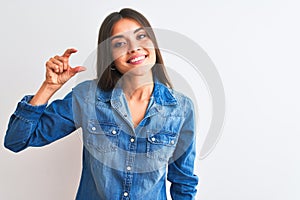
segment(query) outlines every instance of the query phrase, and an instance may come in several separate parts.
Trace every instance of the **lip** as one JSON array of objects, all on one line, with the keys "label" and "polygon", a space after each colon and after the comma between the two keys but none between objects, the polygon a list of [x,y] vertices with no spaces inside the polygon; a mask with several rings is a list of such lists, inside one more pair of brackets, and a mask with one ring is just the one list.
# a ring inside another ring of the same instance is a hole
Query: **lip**
[{"label": "lip", "polygon": [[137,55],[132,56],[128,59],[127,63],[135,65],[140,64],[145,60],[148,56],[144,54],[139,54]]}]

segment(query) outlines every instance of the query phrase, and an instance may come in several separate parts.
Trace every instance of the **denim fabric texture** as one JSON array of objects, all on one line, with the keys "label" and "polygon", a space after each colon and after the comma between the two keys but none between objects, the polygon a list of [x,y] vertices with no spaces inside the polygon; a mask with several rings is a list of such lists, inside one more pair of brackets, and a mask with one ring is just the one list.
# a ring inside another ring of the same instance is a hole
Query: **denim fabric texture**
[{"label": "denim fabric texture", "polygon": [[142,199],[153,200],[167,200],[166,187],[166,179],[171,182],[170,194],[173,200],[187,200],[195,198],[198,177],[194,174],[195,146],[195,131],[193,103],[189,98],[155,81],[154,87],[146,113],[141,122],[134,128],[126,99],[121,87],[116,87],[113,91],[105,92],[98,88],[96,79],[78,84],[63,100],[55,100],[49,105],[33,106],[28,103],[33,96],[26,96],[19,102],[15,112],[10,119],[4,142],[5,147],[15,152],[19,152],[29,146],[43,146],[70,134],[78,128],[82,128],[83,148],[83,161],[82,172],[76,199],[81,200],[138,200]]}]

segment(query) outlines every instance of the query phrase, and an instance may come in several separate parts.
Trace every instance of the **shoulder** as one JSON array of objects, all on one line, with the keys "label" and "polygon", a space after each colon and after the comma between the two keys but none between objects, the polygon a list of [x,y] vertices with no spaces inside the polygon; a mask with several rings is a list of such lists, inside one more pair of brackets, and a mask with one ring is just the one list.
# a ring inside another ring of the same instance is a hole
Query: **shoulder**
[{"label": "shoulder", "polygon": [[96,85],[97,85],[97,81],[95,80],[89,80],[82,82],[78,84],[73,88],[73,92],[79,92],[86,91],[92,87]]},{"label": "shoulder", "polygon": [[181,92],[178,91],[174,89],[168,87],[162,84],[157,84],[155,93],[157,98],[157,100],[160,104],[165,105],[172,105],[176,107],[176,109],[179,109],[185,113],[189,112],[194,109],[193,100],[192,102],[191,98]]},{"label": "shoulder", "polygon": [[193,108],[194,104],[193,106],[193,102],[192,99],[183,93],[178,91],[175,89],[168,88],[171,93],[175,98],[177,101],[177,103],[183,106],[186,106],[190,108]]},{"label": "shoulder", "polygon": [[93,80],[89,80],[82,82],[77,85],[72,89],[73,97],[77,97],[75,96],[82,97],[87,96],[95,94],[95,93],[97,89],[97,83],[98,83],[97,79]]}]

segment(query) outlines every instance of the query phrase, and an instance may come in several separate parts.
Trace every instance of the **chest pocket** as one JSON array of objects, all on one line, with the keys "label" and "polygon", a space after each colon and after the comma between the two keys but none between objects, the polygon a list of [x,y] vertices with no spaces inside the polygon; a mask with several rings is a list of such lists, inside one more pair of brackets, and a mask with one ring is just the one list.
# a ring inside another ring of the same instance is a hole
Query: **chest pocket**
[{"label": "chest pocket", "polygon": [[167,163],[171,156],[172,156],[176,146],[178,138],[178,134],[162,130],[156,133],[152,131],[148,134],[147,139],[147,157],[151,159],[155,160],[158,162],[162,162]]},{"label": "chest pocket", "polygon": [[84,141],[86,146],[91,152],[98,153],[105,153],[109,152],[116,151],[118,146],[119,140],[120,129],[116,124],[110,123],[101,123],[97,121],[99,120],[89,120],[87,126],[87,131],[84,135]]}]

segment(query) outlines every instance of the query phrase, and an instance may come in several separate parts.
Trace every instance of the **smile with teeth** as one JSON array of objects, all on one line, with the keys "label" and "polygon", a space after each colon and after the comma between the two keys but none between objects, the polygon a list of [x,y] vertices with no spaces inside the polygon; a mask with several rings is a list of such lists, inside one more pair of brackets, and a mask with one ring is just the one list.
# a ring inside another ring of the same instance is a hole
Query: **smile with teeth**
[{"label": "smile with teeth", "polygon": [[143,56],[136,57],[132,59],[131,58],[128,62],[132,64],[137,64],[142,62],[146,57],[146,55],[141,55]]}]

